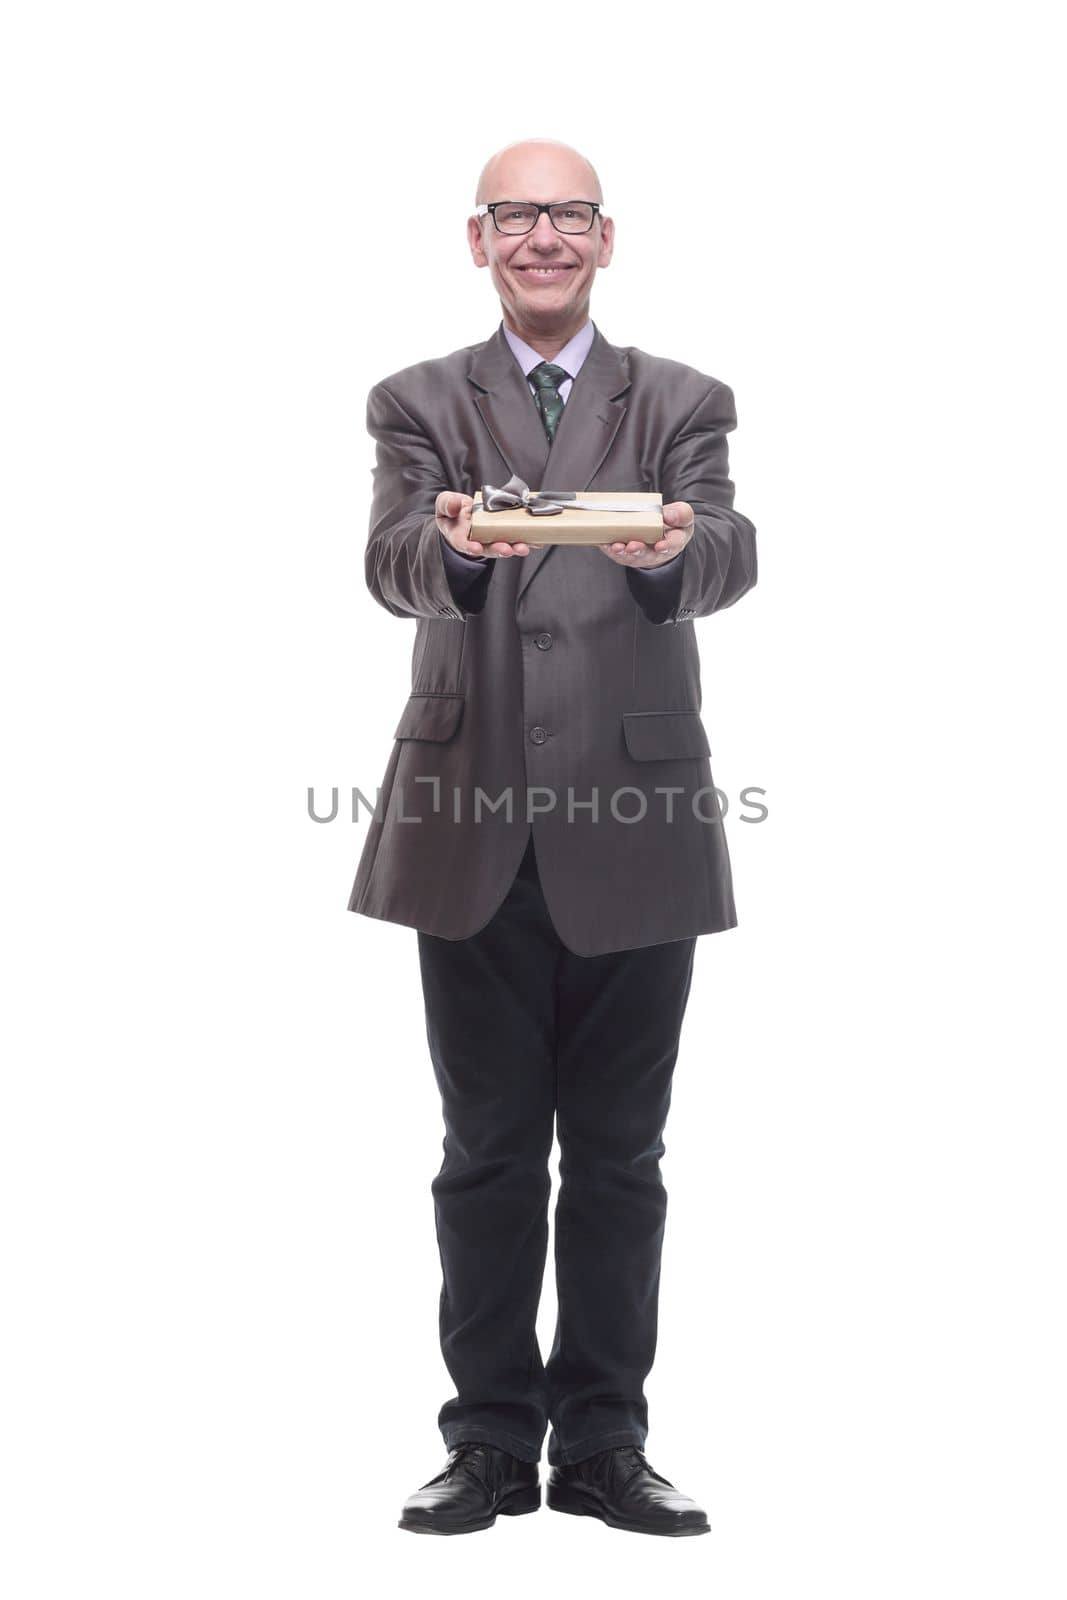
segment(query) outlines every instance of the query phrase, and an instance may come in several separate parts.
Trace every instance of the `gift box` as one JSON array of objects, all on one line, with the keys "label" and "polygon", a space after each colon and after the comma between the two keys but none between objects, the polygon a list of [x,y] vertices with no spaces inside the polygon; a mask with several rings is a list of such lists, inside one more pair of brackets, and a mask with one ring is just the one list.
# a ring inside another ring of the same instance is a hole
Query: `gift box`
[{"label": "gift box", "polygon": [[499,489],[486,485],[474,497],[470,538],[485,545],[500,541],[510,543],[589,545],[636,539],[652,545],[663,537],[662,496],[659,492],[569,491],[533,490],[516,477]]}]

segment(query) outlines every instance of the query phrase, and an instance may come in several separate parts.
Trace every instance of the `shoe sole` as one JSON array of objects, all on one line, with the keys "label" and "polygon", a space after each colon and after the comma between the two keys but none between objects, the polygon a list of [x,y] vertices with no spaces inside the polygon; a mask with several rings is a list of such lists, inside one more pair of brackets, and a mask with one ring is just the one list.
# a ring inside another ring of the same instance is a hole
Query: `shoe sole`
[{"label": "shoe sole", "polygon": [[513,1516],[528,1514],[539,1510],[541,1506],[541,1488],[537,1485],[516,1490],[505,1496],[494,1510],[482,1519],[451,1526],[400,1518],[397,1526],[406,1531],[439,1535],[453,1535],[485,1530],[493,1526],[498,1515]]},{"label": "shoe sole", "polygon": [[592,1498],[568,1485],[550,1485],[547,1490],[546,1501],[549,1509],[573,1515],[592,1517],[615,1529],[669,1537],[689,1536],[710,1533],[710,1524],[706,1522],[702,1525],[681,1525],[672,1528],[656,1527],[613,1515]]}]

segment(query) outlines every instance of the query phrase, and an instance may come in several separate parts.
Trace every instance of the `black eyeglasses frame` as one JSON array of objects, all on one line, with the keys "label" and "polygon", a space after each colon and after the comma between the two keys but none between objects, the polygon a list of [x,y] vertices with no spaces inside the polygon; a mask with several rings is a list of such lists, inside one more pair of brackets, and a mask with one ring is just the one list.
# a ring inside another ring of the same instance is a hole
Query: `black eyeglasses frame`
[{"label": "black eyeglasses frame", "polygon": [[[584,200],[571,200],[541,204],[525,200],[506,200],[498,202],[477,205],[474,214],[481,217],[487,214],[491,216],[495,230],[507,236],[518,237],[536,230],[541,213],[547,213],[554,229],[563,236],[582,234],[591,231],[597,217],[601,212],[601,204]],[[498,207],[510,206],[528,206],[536,209],[536,215],[533,223],[529,229],[521,230],[506,230],[500,227],[496,219],[495,213]],[[575,230],[565,230],[560,228],[551,214],[553,209],[570,205],[591,206],[593,215],[587,228]]]}]

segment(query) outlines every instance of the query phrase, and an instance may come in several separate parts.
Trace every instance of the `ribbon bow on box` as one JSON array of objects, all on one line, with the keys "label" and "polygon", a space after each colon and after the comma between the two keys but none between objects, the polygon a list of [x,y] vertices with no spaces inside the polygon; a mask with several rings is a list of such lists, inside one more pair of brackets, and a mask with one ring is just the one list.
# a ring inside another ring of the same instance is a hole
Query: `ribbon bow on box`
[{"label": "ribbon bow on box", "polygon": [[525,508],[530,515],[537,516],[557,515],[564,510],[586,510],[602,512],[649,512],[649,505],[598,502],[579,499],[575,492],[532,491],[520,477],[513,475],[502,488],[483,484],[481,492],[482,509],[490,512]]}]

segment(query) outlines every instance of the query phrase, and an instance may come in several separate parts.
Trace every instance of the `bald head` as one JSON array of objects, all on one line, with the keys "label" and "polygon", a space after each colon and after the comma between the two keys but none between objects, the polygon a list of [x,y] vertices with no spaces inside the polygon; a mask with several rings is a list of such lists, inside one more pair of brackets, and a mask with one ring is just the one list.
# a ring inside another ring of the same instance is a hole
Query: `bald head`
[{"label": "bald head", "polygon": [[505,325],[550,361],[589,319],[590,295],[596,272],[611,261],[614,238],[614,220],[597,209],[585,231],[571,232],[565,216],[559,229],[550,209],[564,202],[584,201],[602,207],[601,183],[589,160],[571,147],[553,139],[529,139],[505,146],[487,161],[478,180],[475,207],[504,202],[529,202],[541,207],[533,226],[523,233],[498,227],[488,214],[467,217],[467,237],[475,267],[488,268],[500,300]]},{"label": "bald head", "polygon": [[532,139],[511,143],[490,157],[479,176],[475,200],[476,205],[503,199],[535,199],[539,201],[582,199],[603,203],[603,196],[599,179],[591,163],[572,147],[551,139]]}]

